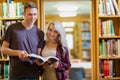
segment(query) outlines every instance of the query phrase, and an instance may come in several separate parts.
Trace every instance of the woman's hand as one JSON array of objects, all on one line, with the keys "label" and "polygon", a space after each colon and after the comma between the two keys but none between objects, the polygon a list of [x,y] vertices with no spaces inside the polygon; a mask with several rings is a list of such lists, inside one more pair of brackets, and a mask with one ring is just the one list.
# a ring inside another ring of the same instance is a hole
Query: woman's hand
[{"label": "woman's hand", "polygon": [[53,67],[56,68],[58,67],[59,63],[58,61],[57,61],[53,63]]},{"label": "woman's hand", "polygon": [[47,68],[51,65],[47,62],[45,62],[43,66],[44,69],[49,69]]},{"label": "woman's hand", "polygon": [[45,63],[38,61],[40,60],[36,59],[33,61],[39,66],[43,65]]}]

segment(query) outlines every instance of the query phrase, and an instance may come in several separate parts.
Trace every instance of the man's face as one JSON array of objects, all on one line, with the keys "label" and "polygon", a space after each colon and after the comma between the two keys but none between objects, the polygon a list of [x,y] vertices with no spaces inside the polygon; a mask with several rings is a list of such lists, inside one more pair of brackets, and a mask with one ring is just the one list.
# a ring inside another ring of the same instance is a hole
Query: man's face
[{"label": "man's face", "polygon": [[25,22],[29,25],[33,25],[35,22],[37,18],[37,9],[35,8],[26,8],[26,9],[23,14]]}]

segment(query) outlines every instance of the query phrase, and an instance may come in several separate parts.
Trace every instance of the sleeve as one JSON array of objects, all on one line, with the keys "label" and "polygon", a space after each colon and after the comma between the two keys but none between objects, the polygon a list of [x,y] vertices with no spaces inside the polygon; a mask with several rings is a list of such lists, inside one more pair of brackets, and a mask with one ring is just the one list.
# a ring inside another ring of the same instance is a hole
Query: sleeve
[{"label": "sleeve", "polygon": [[39,41],[38,48],[42,48],[42,46],[44,42],[44,33],[45,32],[41,31],[39,33]]},{"label": "sleeve", "polygon": [[[61,56],[62,57],[58,59],[60,59],[58,68],[55,70],[62,71],[69,70],[71,66],[69,55],[69,52],[67,48],[65,48],[65,52],[63,56],[63,53]],[[61,55],[57,56],[59,57]],[[59,52],[61,51],[57,51]],[[60,54],[61,54],[61,53],[60,53]]]},{"label": "sleeve", "polygon": [[2,38],[3,41],[6,41],[10,43],[12,35],[12,31],[13,29],[12,25],[10,25]]}]

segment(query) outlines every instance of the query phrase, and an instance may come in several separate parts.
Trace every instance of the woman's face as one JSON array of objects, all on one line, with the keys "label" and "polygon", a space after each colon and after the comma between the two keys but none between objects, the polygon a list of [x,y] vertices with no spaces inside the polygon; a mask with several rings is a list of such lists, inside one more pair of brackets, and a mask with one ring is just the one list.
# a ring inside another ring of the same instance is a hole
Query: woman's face
[{"label": "woman's face", "polygon": [[50,42],[51,41],[56,41],[57,38],[59,34],[58,33],[56,29],[55,28],[54,24],[50,24],[49,28],[48,26],[47,34],[46,34]]}]

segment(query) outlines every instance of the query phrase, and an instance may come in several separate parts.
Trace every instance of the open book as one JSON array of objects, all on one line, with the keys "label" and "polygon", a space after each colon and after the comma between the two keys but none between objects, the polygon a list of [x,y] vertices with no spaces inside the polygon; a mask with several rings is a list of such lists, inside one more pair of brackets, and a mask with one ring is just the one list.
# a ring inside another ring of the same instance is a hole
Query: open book
[{"label": "open book", "polygon": [[30,54],[27,56],[31,59],[38,59],[42,62],[49,62],[51,64],[55,62],[55,61],[59,61],[59,59],[58,58],[54,56],[50,56],[46,57],[45,58],[36,54]]}]

